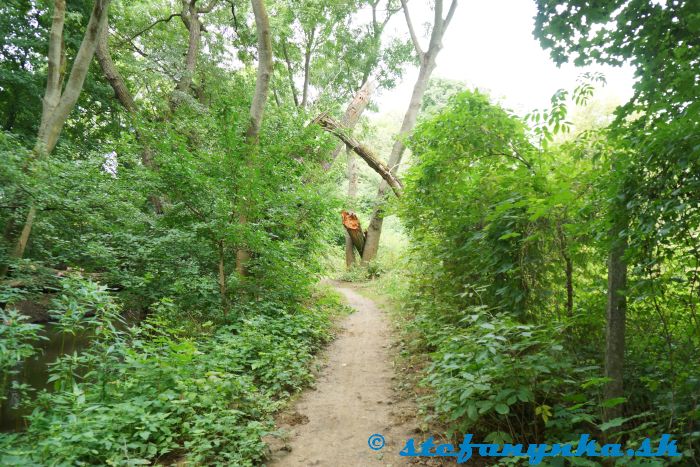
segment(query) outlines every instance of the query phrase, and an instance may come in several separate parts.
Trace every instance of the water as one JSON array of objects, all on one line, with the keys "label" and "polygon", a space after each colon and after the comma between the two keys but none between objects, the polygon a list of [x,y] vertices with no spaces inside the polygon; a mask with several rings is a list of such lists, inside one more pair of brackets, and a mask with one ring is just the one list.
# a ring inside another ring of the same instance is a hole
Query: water
[{"label": "water", "polygon": [[[73,336],[68,333],[63,340],[63,335],[55,324],[47,323],[41,333],[47,339],[38,341],[36,345],[40,350],[36,355],[22,362],[17,369],[19,373],[11,375],[8,385],[7,399],[3,402],[0,411],[0,432],[22,431],[26,428],[25,416],[31,413],[32,408],[19,408],[22,396],[19,391],[11,389],[13,381],[28,385],[36,391],[47,389],[51,389],[53,383],[47,383],[49,372],[49,365],[57,360],[63,348],[63,354],[79,353],[90,344],[91,336],[89,332],[83,332]],[[128,312],[122,317],[125,321],[117,323],[116,327],[121,330],[138,323],[141,317],[138,312]],[[34,397],[31,392],[28,397]]]},{"label": "water", "polygon": [[[18,368],[18,374],[11,376],[8,391],[8,397],[3,403],[0,413],[0,432],[24,430],[25,426],[23,416],[31,413],[31,409],[21,409],[17,406],[21,400],[21,394],[11,388],[13,381],[26,384],[37,390],[48,388],[47,382],[48,374],[48,364],[54,362],[61,354],[62,334],[54,324],[46,324],[42,333],[47,339],[38,342],[36,346],[41,349],[39,353],[21,363]],[[75,351],[79,352],[89,344],[90,336],[84,333],[75,336],[67,335],[63,347],[64,353],[71,354]]]}]

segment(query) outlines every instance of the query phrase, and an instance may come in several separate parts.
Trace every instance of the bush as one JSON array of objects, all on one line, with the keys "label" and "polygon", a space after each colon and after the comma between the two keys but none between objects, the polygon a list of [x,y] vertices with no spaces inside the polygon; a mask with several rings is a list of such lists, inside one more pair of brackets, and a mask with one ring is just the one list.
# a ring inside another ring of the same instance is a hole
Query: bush
[{"label": "bush", "polygon": [[[51,378],[62,383],[55,391],[38,394],[27,432],[3,437],[0,443],[0,464],[7,465],[57,464],[62,465],[98,464],[117,465],[147,464],[185,457],[196,464],[217,465],[252,465],[263,458],[265,445],[260,438],[272,428],[271,415],[293,394],[313,379],[308,367],[314,352],[330,338],[331,316],[339,308],[339,299],[320,296],[305,306],[262,302],[256,314],[236,320],[234,324],[216,328],[210,322],[197,326],[199,334],[193,336],[191,323],[173,321],[167,307],[162,307],[139,326],[94,342],[88,350],[79,355],[66,355],[53,365]],[[85,307],[95,296],[79,293],[84,298],[73,305]],[[101,315],[102,326],[108,325],[108,317]],[[87,286],[78,290],[96,290]]]},{"label": "bush", "polygon": [[[590,416],[579,413],[576,420],[570,415],[566,417],[567,400],[572,401],[580,390],[580,382],[591,375],[596,368],[577,368],[574,360],[561,343],[565,330],[564,326],[543,326],[520,324],[504,313],[492,314],[476,309],[462,319],[464,326],[445,329],[437,342],[423,382],[432,389],[430,396],[435,413],[441,422],[446,423],[454,434],[479,432],[495,442],[529,442],[557,438],[575,431],[574,423],[593,420]],[[568,418],[567,423],[563,424],[563,417]]]}]

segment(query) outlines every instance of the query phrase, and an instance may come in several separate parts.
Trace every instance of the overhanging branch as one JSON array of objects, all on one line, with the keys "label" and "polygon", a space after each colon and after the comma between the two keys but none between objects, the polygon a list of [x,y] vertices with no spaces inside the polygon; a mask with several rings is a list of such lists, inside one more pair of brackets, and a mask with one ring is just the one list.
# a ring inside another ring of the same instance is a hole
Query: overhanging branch
[{"label": "overhanging branch", "polygon": [[349,135],[349,131],[342,125],[325,112],[315,118],[312,123],[318,124],[321,128],[337,137],[359,156],[376,172],[383,178],[392,189],[397,197],[401,197],[403,190],[403,184],[392,172],[388,166],[374,155],[371,150]]}]

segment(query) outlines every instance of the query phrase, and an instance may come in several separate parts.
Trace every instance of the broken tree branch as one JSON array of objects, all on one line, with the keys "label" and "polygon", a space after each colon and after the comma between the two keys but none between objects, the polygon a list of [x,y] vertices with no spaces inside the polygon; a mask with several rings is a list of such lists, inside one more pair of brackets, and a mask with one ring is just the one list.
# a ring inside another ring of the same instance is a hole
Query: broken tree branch
[{"label": "broken tree branch", "polygon": [[376,172],[383,178],[392,189],[397,197],[401,197],[403,190],[403,185],[399,179],[393,174],[387,164],[382,161],[375,156],[372,151],[350,136],[346,128],[325,112],[315,118],[312,122],[319,125],[326,131],[336,136],[359,156]]},{"label": "broken tree branch", "polygon": [[[350,135],[368,104],[371,96],[376,86],[373,81],[367,80],[353,98],[348,106],[342,119],[341,123],[347,130]],[[342,143],[339,143],[328,162],[324,163],[324,169],[328,170],[346,145]]]},{"label": "broken tree branch", "polygon": [[158,19],[149,25],[145,28],[137,32],[128,38],[128,40],[132,41],[138,37],[144,34],[153,28],[157,25],[161,23],[169,22],[171,20],[175,17],[180,17],[183,15],[180,13],[174,13],[169,16],[165,18]]}]

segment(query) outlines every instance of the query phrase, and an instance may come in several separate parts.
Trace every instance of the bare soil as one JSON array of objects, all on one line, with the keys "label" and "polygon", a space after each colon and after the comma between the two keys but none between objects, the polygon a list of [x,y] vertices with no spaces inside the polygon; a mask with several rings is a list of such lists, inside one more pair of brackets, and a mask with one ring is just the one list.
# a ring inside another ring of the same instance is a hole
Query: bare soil
[{"label": "bare soil", "polygon": [[[278,418],[278,426],[283,434],[267,439],[271,447],[271,458],[268,465],[275,467],[318,466],[348,467],[363,466],[389,466],[416,465],[417,459],[402,458],[398,454],[409,437],[420,439],[415,418],[415,408],[410,401],[401,398],[394,388],[395,375],[391,345],[392,339],[387,318],[374,301],[360,295],[352,284],[333,282],[332,284],[355,311],[342,321],[340,334],[323,355],[325,361],[314,388],[304,392],[294,404]],[[368,446],[368,438],[374,434],[381,434],[385,440],[385,447],[375,451]]]}]

